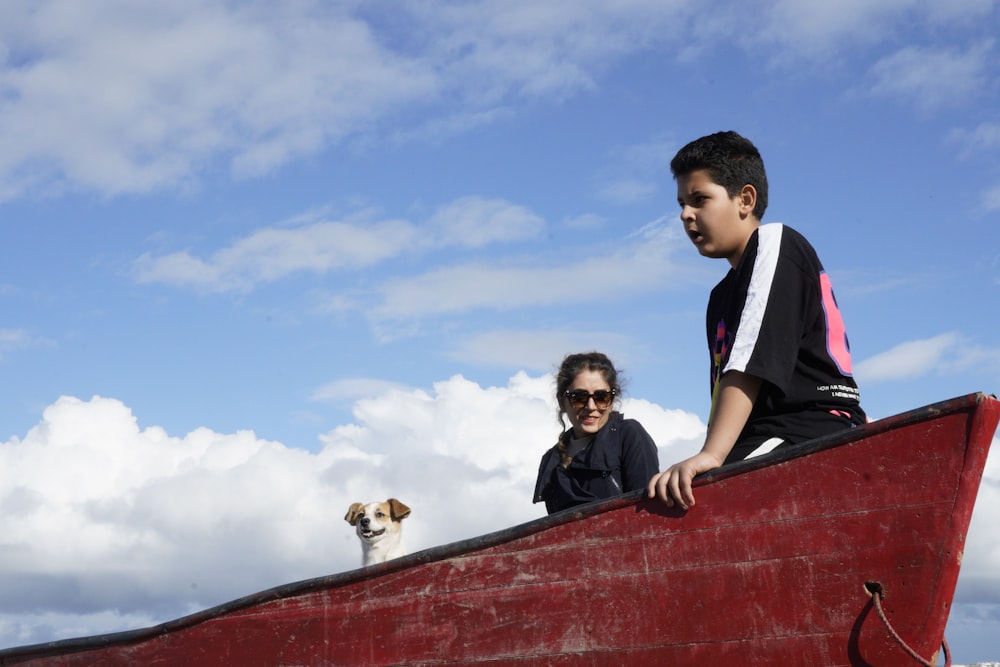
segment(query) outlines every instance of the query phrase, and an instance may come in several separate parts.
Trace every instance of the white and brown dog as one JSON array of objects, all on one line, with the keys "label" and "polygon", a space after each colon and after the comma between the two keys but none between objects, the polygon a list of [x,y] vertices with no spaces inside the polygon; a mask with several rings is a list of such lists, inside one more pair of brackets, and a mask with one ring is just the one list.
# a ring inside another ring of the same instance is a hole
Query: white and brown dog
[{"label": "white and brown dog", "polygon": [[384,502],[352,503],[344,519],[350,524],[356,527],[356,532],[361,542],[363,551],[362,562],[363,566],[372,565],[405,555],[405,551],[402,542],[402,520],[410,515],[411,509],[398,500],[391,498]]}]

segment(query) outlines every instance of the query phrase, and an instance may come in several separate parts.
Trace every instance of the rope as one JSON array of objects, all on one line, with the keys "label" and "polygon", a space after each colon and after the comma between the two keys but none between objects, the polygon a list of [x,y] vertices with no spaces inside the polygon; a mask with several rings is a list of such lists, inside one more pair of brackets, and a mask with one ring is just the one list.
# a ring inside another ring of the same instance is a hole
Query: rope
[{"label": "rope", "polygon": [[[934,663],[926,660],[918,654],[909,646],[905,642],[892,627],[881,605],[881,601],[885,596],[881,583],[877,582],[866,582],[864,586],[866,593],[872,598],[874,606],[879,617],[891,636],[904,651],[916,661],[925,667],[935,667]],[[942,646],[945,662],[944,667],[951,667],[951,662],[950,651],[946,641],[942,636]]]}]

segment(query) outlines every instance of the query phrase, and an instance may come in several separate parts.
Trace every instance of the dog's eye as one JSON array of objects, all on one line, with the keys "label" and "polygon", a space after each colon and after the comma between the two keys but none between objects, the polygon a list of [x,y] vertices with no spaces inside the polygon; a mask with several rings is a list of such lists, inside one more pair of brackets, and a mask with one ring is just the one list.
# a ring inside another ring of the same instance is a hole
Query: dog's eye
[{"label": "dog's eye", "polygon": [[383,518],[387,515],[383,512],[377,512],[377,515],[376,513],[377,518]]}]

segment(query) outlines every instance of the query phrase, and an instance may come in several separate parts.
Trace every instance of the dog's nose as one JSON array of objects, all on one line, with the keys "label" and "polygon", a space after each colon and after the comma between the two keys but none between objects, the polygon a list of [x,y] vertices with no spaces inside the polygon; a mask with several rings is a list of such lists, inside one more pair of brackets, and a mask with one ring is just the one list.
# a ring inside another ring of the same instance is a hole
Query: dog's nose
[{"label": "dog's nose", "polygon": [[361,519],[360,520],[360,524],[361,524],[363,528],[368,528],[368,527],[370,523],[370,519],[366,517]]}]

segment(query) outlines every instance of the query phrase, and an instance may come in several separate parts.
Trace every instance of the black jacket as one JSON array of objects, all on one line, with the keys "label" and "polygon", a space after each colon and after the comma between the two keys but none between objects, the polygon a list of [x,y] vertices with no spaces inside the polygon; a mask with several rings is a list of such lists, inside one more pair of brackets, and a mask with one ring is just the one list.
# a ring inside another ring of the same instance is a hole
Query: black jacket
[{"label": "black jacket", "polygon": [[581,504],[601,499],[617,497],[627,492],[646,487],[652,476],[659,472],[658,454],[654,441],[638,421],[624,418],[621,413],[613,412],[604,427],[597,433],[593,442],[574,457],[568,468],[562,468],[558,444],[548,450],[541,459],[533,503],[544,501],[549,514]]}]

